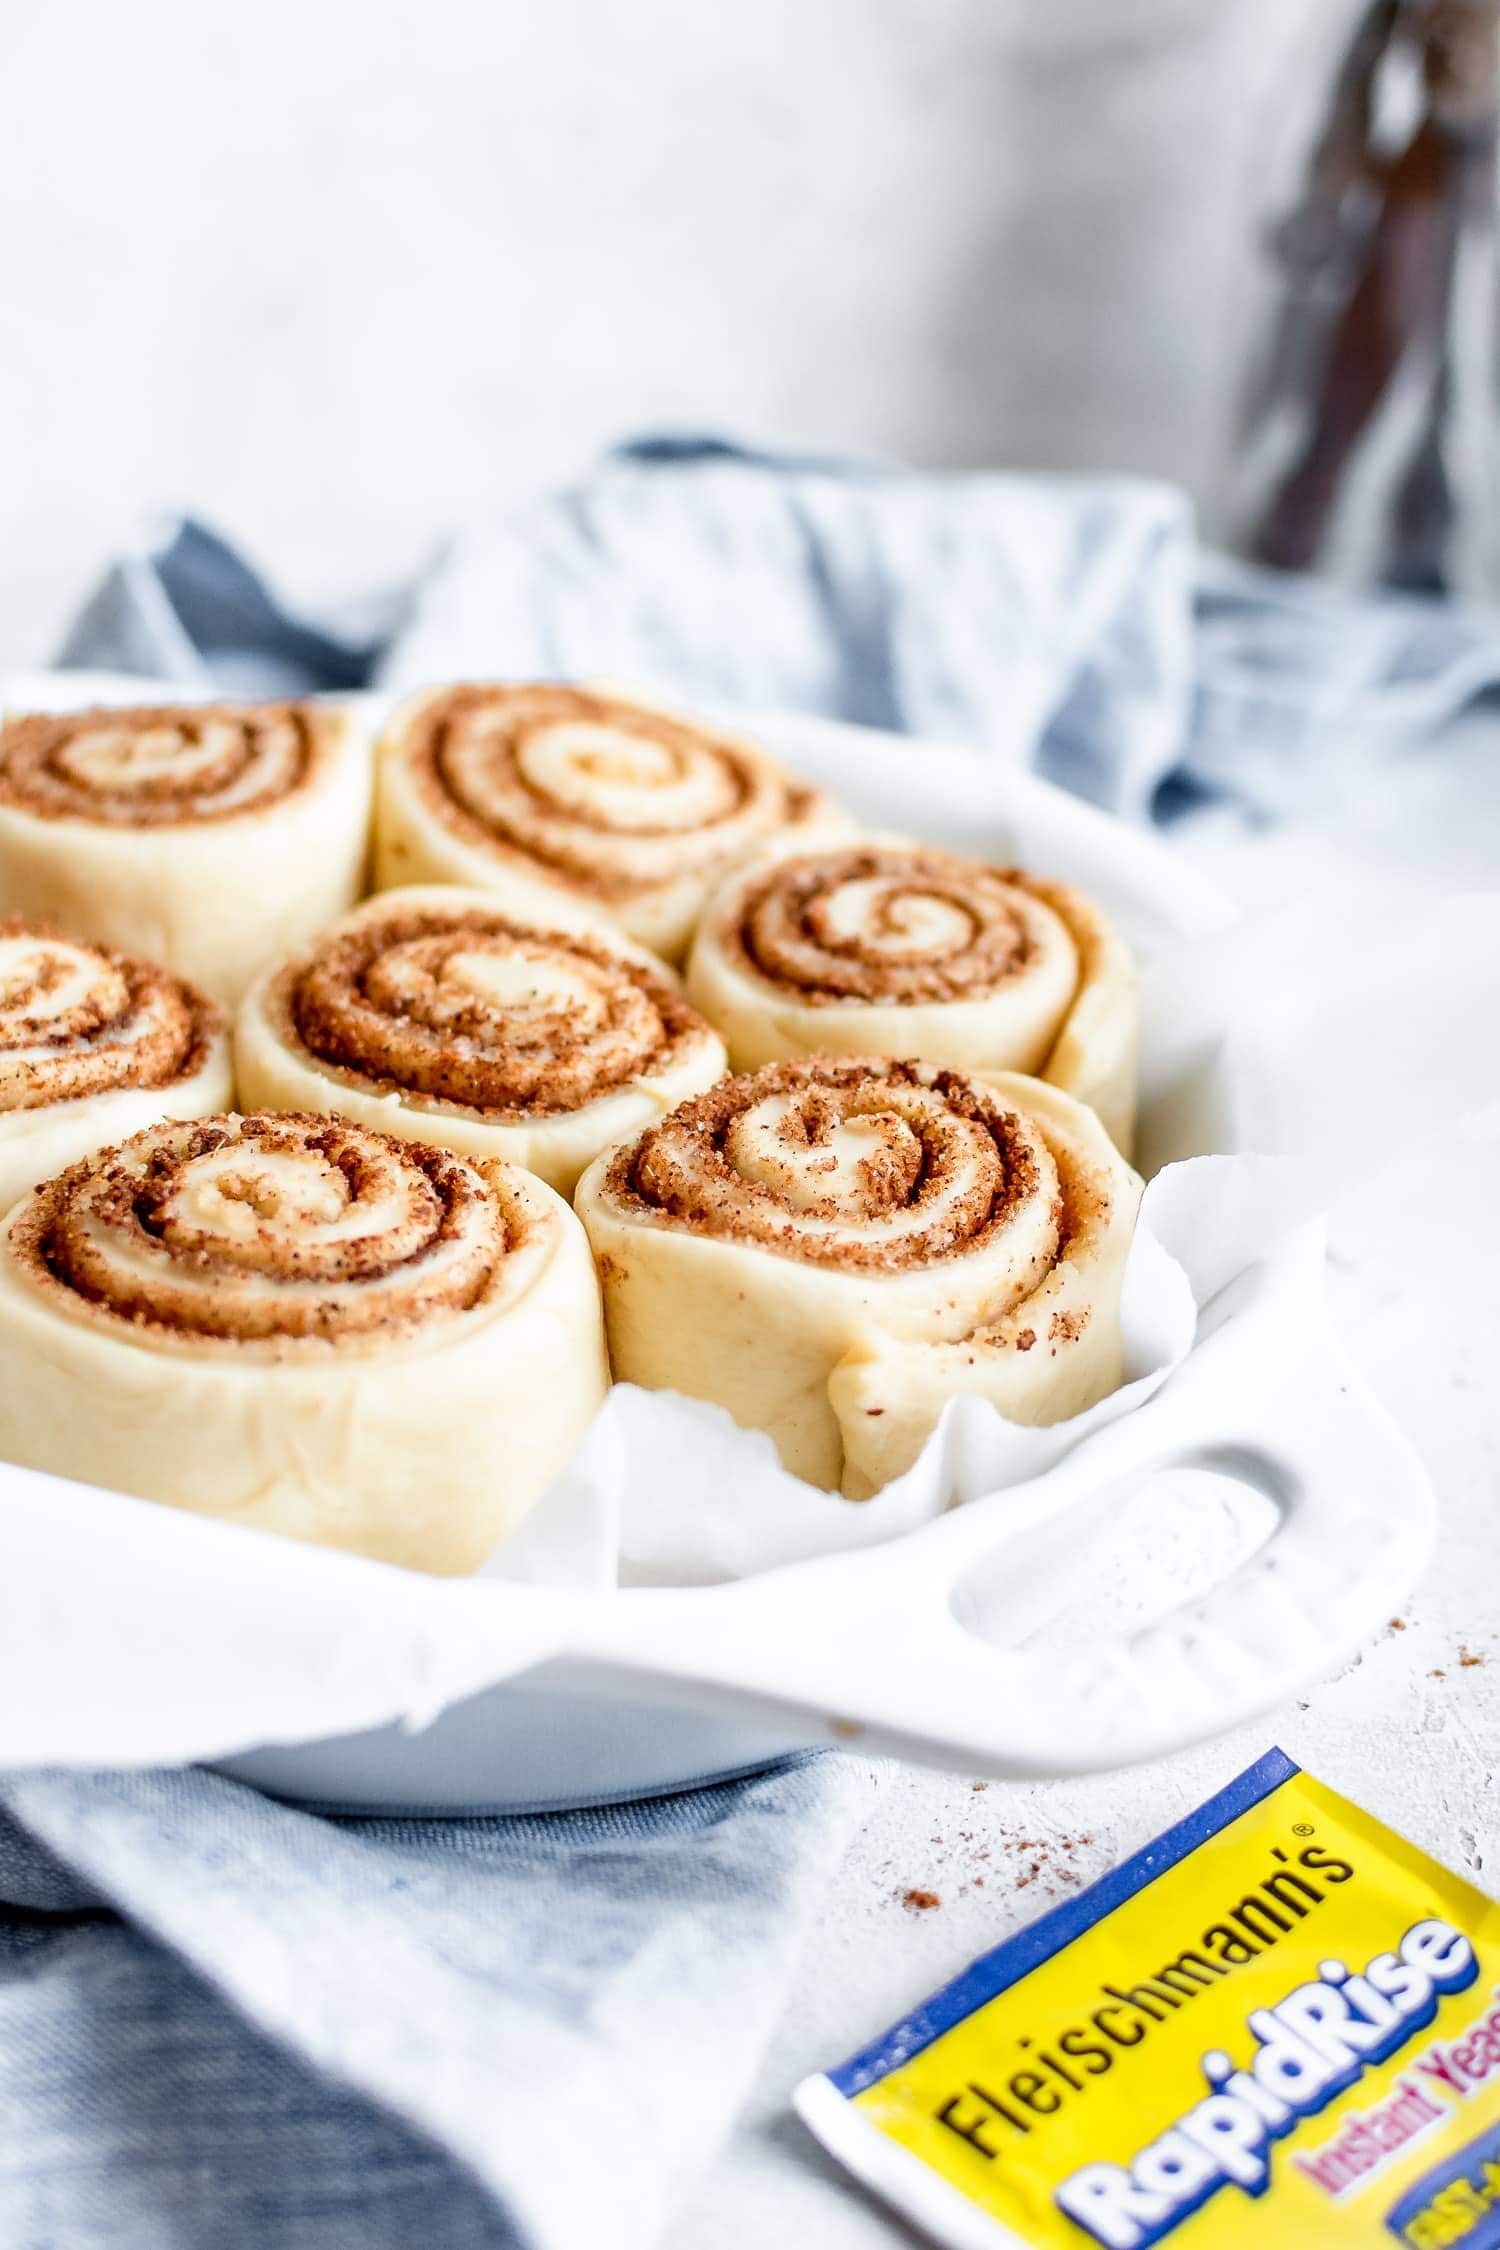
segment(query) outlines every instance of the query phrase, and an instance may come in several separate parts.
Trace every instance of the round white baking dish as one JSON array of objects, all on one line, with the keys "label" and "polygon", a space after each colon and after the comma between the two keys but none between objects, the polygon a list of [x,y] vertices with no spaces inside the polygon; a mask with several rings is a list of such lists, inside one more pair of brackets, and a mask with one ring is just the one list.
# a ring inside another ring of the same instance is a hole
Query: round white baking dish
[{"label": "round white baking dish", "polygon": [[[1318,1329],[1301,1332],[1306,1244],[1266,1262],[1217,1300],[1188,1361],[1154,1400],[1088,1441],[1046,1476],[951,1513],[893,1545],[795,1565],[727,1586],[600,1593],[484,1582],[428,1582],[421,1600],[465,1642],[493,1646],[500,1682],[451,1704],[420,1729],[385,1726],[314,1742],[268,1744],[223,1761],[224,1769],[273,1792],[332,1807],[454,1811],[539,1809],[677,1789],[819,1745],[851,1743],[985,1774],[1053,1775],[1160,1755],[1248,1718],[1328,1669],[1374,1631],[1418,1570],[1431,1536],[1431,1489],[1411,1450]],[[810,778],[832,781],[859,817],[1001,862],[1024,862],[1085,888],[1112,912],[1146,963],[1228,927],[1234,910],[1164,844],[993,758],[787,714],[734,717]],[[1109,1631],[1102,1619],[1053,1652],[996,1631],[997,1585],[1062,1581],[1091,1526],[1162,1470],[1228,1479],[1258,1495],[1268,1529],[1222,1581],[1146,1623]],[[1240,1148],[1245,1103],[1212,1011],[1157,1018],[1147,976],[1139,1162],[1148,1173],[1176,1157]],[[140,684],[52,678],[46,700],[117,699]],[[381,1566],[362,1565],[372,1576],[368,1629],[378,1630]],[[31,699],[35,682],[0,684],[11,709]],[[1264,1390],[1268,1349],[1277,1381]]]}]

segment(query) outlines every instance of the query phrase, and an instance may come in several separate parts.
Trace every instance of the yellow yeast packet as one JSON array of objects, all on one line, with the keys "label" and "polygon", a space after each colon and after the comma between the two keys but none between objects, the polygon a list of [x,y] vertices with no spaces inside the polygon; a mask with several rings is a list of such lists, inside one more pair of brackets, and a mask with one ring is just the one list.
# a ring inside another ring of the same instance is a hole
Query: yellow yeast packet
[{"label": "yellow yeast packet", "polygon": [[850,2062],[799,2087],[796,2104],[809,2127],[850,2169],[934,2235],[966,2250],[1022,2245],[1141,2250],[1162,2242],[1197,2250],[1252,2244],[1295,2250],[1400,2242],[1415,2250],[1500,2247],[1500,1906],[1273,1750],[1209,1802],[1106,1877],[1001,1944]]}]

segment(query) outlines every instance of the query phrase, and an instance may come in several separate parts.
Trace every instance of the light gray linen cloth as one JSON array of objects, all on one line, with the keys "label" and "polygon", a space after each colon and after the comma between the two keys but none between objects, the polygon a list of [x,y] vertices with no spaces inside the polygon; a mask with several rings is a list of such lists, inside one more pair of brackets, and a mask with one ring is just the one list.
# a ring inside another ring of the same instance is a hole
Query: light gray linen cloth
[{"label": "light gray linen cloth", "polygon": [[[871,1781],[852,1761],[824,1757],[651,1805],[503,1821],[346,1821],[279,1806],[207,1773],[10,1774],[0,1787],[0,2127],[0,2241],[10,2250],[408,2244],[630,2250],[648,2244],[728,2123],[782,1997],[818,1885],[832,1874]],[[320,620],[288,614],[233,549],[192,521],[164,525],[111,569],[70,634],[61,659],[245,694],[408,684],[448,675],[616,676],[715,701],[791,706],[989,747],[1130,816],[1165,819],[1217,799],[1259,820],[1305,807],[1385,759],[1422,755],[1433,728],[1500,683],[1500,637],[1490,620],[1410,599],[1365,604],[1198,554],[1182,499],[1150,482],[913,475],[880,465],[772,460],[709,441],[662,439],[623,449],[576,490],[540,500],[455,541],[418,586]]]},{"label": "light gray linen cloth", "polygon": [[12,2250],[332,2250],[510,2250],[629,2250],[652,2243],[729,2124],[775,2018],[811,1906],[835,1869],[871,1782],[853,1761],[821,1755],[756,1777],[642,1805],[514,1819],[336,1821],[274,1803],[212,1773],[10,1774],[0,1792],[0,2135],[0,2243]]},{"label": "light gray linen cloth", "polygon": [[1261,571],[1198,548],[1186,499],[1152,480],[909,472],[877,464],[771,458],[708,439],[653,438],[619,449],[575,489],[543,497],[455,538],[418,583],[319,619],[289,614],[237,553],[196,522],[172,520],[110,570],[70,633],[60,658],[253,694],[470,677],[612,677],[657,685],[684,698],[794,708],[990,749],[1126,816],[1167,821],[1215,799],[1258,821],[1325,807],[1351,787],[1369,787],[1386,761],[1425,757],[1445,724],[1500,689],[1500,619],[1430,597],[1352,596],[1309,580]]}]

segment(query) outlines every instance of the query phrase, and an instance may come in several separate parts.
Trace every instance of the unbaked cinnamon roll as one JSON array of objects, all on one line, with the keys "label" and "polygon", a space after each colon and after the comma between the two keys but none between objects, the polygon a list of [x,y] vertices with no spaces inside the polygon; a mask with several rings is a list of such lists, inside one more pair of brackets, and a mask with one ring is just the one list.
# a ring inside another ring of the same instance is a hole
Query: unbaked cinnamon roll
[{"label": "unbaked cinnamon roll", "polygon": [[697,930],[688,970],[688,996],[723,1034],[737,1071],[814,1052],[914,1057],[964,1070],[1015,1070],[1043,1077],[1095,1108],[1120,1148],[1129,1154],[1134,1119],[1137,1034],[1136,972],[1128,950],[1103,913],[1078,891],[1020,870],[1000,870],[900,839],[875,839],[770,848],[727,877],[708,903]]},{"label": "unbaked cinnamon roll", "polygon": [[228,1038],[222,1015],[204,996],[154,965],[11,917],[0,918],[0,1212],[23,1192],[92,1151],[162,1119],[198,1117],[226,1107],[233,1096]]},{"label": "unbaked cinnamon roll", "polygon": [[0,1327],[7,1375],[0,1392],[0,1457],[222,1519],[446,1574],[472,1570],[530,1507],[569,1455],[607,1387],[598,1292],[581,1226],[543,1182],[519,1169],[377,1134],[341,1118],[262,1114],[163,1124],[75,1166],[20,1201],[0,1229]]},{"label": "unbaked cinnamon roll", "polygon": [[865,1498],[911,1464],[949,1397],[974,1391],[1014,1422],[1050,1425],[1090,1406],[1120,1382],[1119,1294],[1141,1186],[1092,1111],[1045,1083],[1012,1073],[979,1078],[908,1061],[806,1059],[726,1080],[593,1164],[575,1198],[600,1266],[615,1377],[720,1403],[744,1426],[770,1432],[788,1469],[814,1483]]},{"label": "unbaked cinnamon roll", "polygon": [[369,746],[350,712],[327,705],[287,704],[145,707],[19,717],[0,727],[0,910],[58,924],[90,939],[159,960],[221,1001],[234,1003],[263,964],[304,940],[360,896],[367,860],[371,779]]},{"label": "unbaked cinnamon roll", "polygon": [[434,881],[484,885],[504,870],[580,898],[672,962],[681,958],[710,885],[732,859],[774,832],[845,825],[822,794],[789,775],[755,745],[712,727],[622,697],[566,685],[462,685],[417,695],[392,714],[378,751],[376,878],[378,888]]},{"label": "unbaked cinnamon roll", "polygon": [[246,1106],[338,1112],[400,1135],[428,1139],[468,1156],[502,1156],[533,1170],[566,1196],[596,1153],[715,1081],[727,1067],[723,1042],[684,1001],[676,980],[657,957],[554,897],[539,919],[526,896],[510,901],[504,877],[491,892],[432,885],[380,893],[256,984],[240,1009],[236,1034],[236,1074]]}]

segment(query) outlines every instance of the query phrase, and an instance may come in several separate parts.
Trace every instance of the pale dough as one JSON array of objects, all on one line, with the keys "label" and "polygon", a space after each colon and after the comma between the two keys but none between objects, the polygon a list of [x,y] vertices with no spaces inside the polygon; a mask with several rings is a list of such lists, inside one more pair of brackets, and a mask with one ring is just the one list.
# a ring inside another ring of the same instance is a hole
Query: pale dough
[{"label": "pale dough", "polygon": [[368,733],[351,710],[331,704],[168,707],[19,718],[0,728],[0,913],[15,913],[159,962],[225,1004],[234,1005],[262,966],[300,944],[361,896],[368,862],[372,774]]},{"label": "pale dough", "polygon": [[1119,1294],[1141,1186],[1092,1111],[1050,1085],[1012,1073],[965,1081],[920,1065],[782,1064],[720,1085],[588,1169],[574,1198],[600,1266],[615,1378],[711,1400],[775,1439],[787,1468],[811,1482],[863,1498],[910,1464],[950,1395],[974,1390],[1014,1421],[1046,1425],[1102,1397],[1120,1381]]},{"label": "pale dough", "polygon": [[[55,1186],[22,1199],[0,1228],[0,1327],[7,1369],[0,1395],[0,1457],[262,1531],[272,1531],[436,1573],[470,1573],[532,1506],[572,1452],[608,1386],[597,1283],[582,1228],[566,1204],[533,1175],[489,1159],[476,1164],[367,1133],[341,1120],[275,1117],[154,1128],[114,1158],[115,1174],[153,1197],[153,1226],[124,1221],[104,1202],[105,1163],[62,1204]],[[74,1267],[106,1292],[102,1303],[79,1292]],[[166,1152],[165,1184],[145,1169]]]}]

